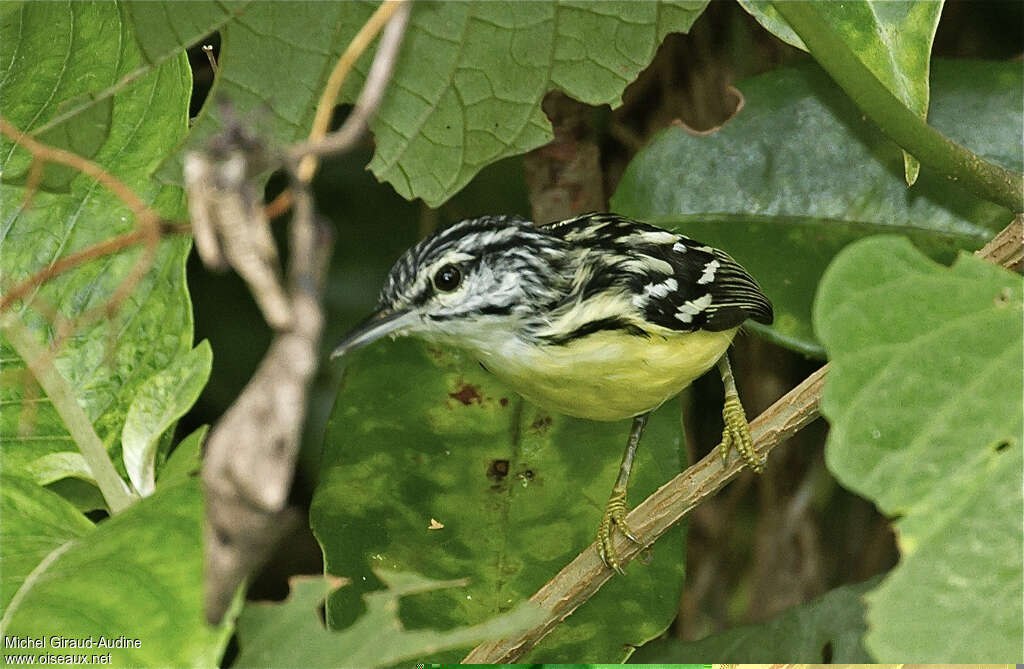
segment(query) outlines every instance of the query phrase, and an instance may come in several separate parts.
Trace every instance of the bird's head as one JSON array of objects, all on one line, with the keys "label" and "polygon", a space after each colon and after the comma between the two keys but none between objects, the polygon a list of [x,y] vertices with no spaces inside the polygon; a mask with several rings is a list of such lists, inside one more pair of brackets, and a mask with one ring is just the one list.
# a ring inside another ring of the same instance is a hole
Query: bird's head
[{"label": "bird's head", "polygon": [[529,222],[515,217],[491,216],[463,221],[430,236],[406,252],[391,269],[383,287],[374,313],[342,340],[331,355],[336,357],[385,336],[413,335],[431,341],[484,350],[497,337],[513,334],[522,323],[536,316],[540,306],[556,301],[564,289],[566,262],[565,242],[542,231]]}]

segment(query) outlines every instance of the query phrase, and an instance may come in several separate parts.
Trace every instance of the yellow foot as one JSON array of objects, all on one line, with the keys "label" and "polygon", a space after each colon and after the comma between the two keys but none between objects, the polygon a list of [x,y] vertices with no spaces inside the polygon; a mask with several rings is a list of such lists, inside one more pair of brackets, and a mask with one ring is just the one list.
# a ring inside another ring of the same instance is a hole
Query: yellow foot
[{"label": "yellow foot", "polygon": [[724,428],[721,442],[718,447],[721,451],[723,461],[727,461],[730,451],[735,448],[744,460],[755,473],[761,473],[764,468],[764,460],[758,458],[754,451],[748,422],[743,408],[738,396],[730,393],[726,398],[723,413]]},{"label": "yellow foot", "polygon": [[600,524],[597,536],[598,551],[603,562],[610,568],[621,574],[624,573],[619,564],[612,536],[612,526],[615,525],[632,542],[639,544],[639,540],[631,533],[626,522],[627,509],[626,502],[626,488],[615,487],[608,501],[604,515]]}]

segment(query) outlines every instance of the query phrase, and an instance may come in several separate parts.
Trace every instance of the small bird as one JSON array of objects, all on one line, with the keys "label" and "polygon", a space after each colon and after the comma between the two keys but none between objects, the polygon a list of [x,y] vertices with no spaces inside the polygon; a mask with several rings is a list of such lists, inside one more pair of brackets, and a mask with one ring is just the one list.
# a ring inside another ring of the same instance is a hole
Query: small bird
[{"label": "small bird", "polygon": [[598,550],[605,565],[622,573],[612,539],[612,526],[638,544],[626,523],[626,493],[633,460],[649,413],[717,364],[725,387],[724,430],[720,448],[724,459],[733,447],[756,472],[764,466],[756,456],[726,352],[739,328],[748,318],[767,324],[773,321],[772,305],[751,276],[726,253],[686,237],[614,214],[591,213],[541,227],[516,216],[489,216],[465,220],[433,234],[406,252],[390,270],[374,313],[343,340],[332,353],[333,358],[383,337],[408,335],[465,349],[492,373],[531,402],[559,413],[599,421],[633,420],[619,472],[598,530]]}]

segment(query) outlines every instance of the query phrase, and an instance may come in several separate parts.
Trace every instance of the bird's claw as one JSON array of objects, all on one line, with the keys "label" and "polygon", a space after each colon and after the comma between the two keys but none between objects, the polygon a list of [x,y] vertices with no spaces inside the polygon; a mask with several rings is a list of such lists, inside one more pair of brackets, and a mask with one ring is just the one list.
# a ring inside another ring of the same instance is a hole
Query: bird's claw
[{"label": "bird's claw", "polygon": [[598,551],[602,560],[607,566],[620,574],[625,574],[619,563],[612,536],[614,524],[631,542],[639,545],[641,543],[631,532],[626,522],[627,509],[626,502],[626,489],[616,487],[609,499],[599,527],[597,538]]},{"label": "bird's claw", "polygon": [[728,460],[729,453],[734,448],[738,451],[741,457],[755,473],[761,473],[764,468],[764,460],[758,457],[754,450],[753,442],[745,412],[737,395],[728,395],[723,410],[723,420],[724,424],[722,440],[718,446],[724,462]]}]

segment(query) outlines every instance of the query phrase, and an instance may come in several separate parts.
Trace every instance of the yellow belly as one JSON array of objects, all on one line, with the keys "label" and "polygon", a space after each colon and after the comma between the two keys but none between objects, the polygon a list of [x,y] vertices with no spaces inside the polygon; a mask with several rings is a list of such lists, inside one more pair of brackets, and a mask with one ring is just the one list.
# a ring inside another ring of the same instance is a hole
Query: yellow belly
[{"label": "yellow belly", "polygon": [[616,331],[597,332],[565,346],[533,347],[498,347],[489,351],[477,350],[476,355],[484,366],[531,402],[560,413],[595,420],[613,421],[635,416],[658,407],[711,368],[725,352],[739,328],[718,332],[701,331],[643,338]]}]

